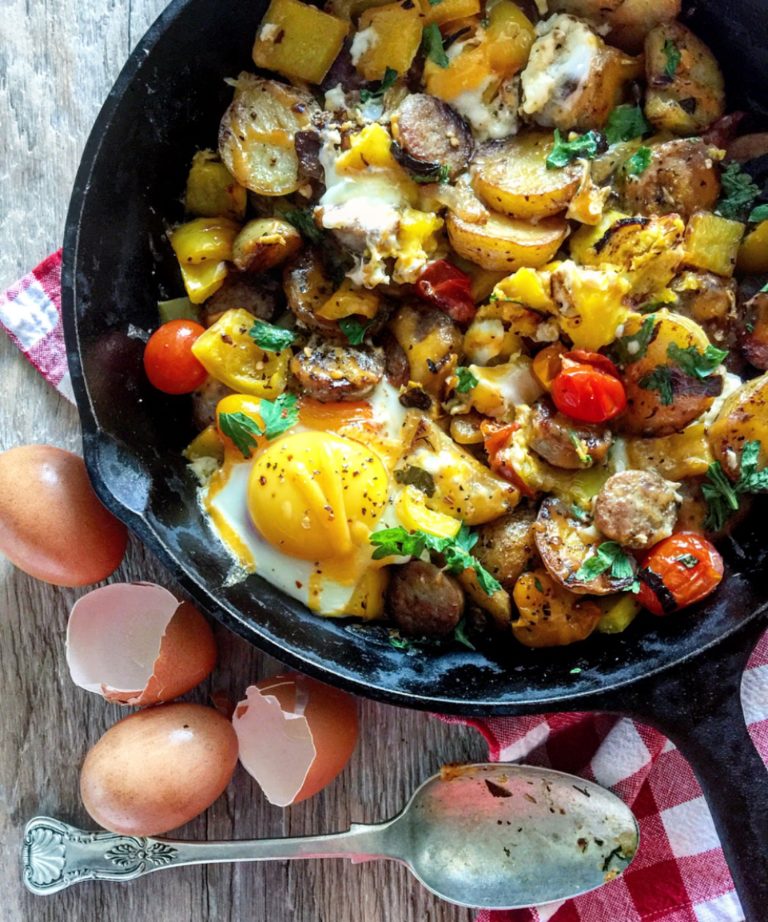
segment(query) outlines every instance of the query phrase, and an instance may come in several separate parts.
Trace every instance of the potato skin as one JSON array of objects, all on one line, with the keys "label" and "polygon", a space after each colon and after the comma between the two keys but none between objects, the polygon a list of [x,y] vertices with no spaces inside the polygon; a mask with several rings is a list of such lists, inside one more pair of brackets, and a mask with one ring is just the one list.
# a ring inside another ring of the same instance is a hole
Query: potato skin
[{"label": "potato skin", "polygon": [[451,245],[459,255],[487,270],[512,271],[524,266],[536,267],[545,264],[553,257],[568,233],[568,225],[564,220],[557,218],[547,218],[534,225],[522,220],[492,213],[485,224],[469,223],[453,213],[447,213],[446,227]]},{"label": "potato skin", "polygon": [[768,465],[768,372],[748,381],[726,399],[716,419],[709,430],[709,437],[715,459],[719,461],[728,475],[734,479],[738,477],[742,453],[745,443],[756,440],[761,444],[758,459],[758,469]]},{"label": "potato skin", "polygon": [[238,270],[254,272],[264,272],[284,261],[299,250],[302,245],[302,238],[298,231],[288,222],[278,218],[257,218],[247,223],[235,239],[233,246],[233,262]]},{"label": "potato skin", "polygon": [[532,559],[537,556],[534,534],[534,526],[536,519],[535,510],[527,507],[522,507],[509,514],[477,528],[478,541],[473,550],[473,554],[481,563],[502,585],[508,592],[512,592],[517,579]]},{"label": "potato skin", "polygon": [[650,164],[640,175],[625,175],[622,184],[623,206],[632,214],[664,214],[677,213],[686,220],[697,210],[711,210],[719,199],[720,185],[718,171],[709,153],[708,146],[701,140],[688,138],[669,141],[653,146]]},{"label": "potato skin", "polygon": [[[645,61],[648,89],[645,102],[645,116],[660,131],[666,130],[681,135],[698,134],[724,114],[725,99],[724,82],[717,62],[709,47],[678,21],[658,25],[648,33],[645,43]],[[680,52],[680,60],[672,77],[667,73],[668,59],[665,47],[670,48],[669,42]]]},{"label": "potato skin", "polygon": [[402,633],[411,636],[444,636],[450,634],[458,623],[464,608],[464,595],[458,583],[433,564],[420,560],[412,560],[401,566],[393,567],[387,593],[387,611]]},{"label": "potato skin", "polygon": [[397,312],[390,323],[389,329],[404,353],[408,364],[410,380],[422,386],[427,393],[439,400],[443,395],[446,379],[454,372],[462,349],[463,337],[457,325],[443,312],[435,308],[423,306],[415,307],[405,304]]},{"label": "potato skin", "polygon": [[513,635],[523,645],[536,648],[567,645],[587,638],[596,628],[601,616],[601,610],[594,601],[582,599],[560,586],[546,570],[540,568],[520,575],[512,595],[520,617],[511,624]]}]

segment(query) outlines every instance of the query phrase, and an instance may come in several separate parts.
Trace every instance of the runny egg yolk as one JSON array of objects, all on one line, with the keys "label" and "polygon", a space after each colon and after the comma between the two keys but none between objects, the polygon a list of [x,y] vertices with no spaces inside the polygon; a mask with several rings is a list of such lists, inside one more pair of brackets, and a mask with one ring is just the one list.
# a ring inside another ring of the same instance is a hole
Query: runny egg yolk
[{"label": "runny egg yolk", "polygon": [[312,431],[287,436],[267,448],[255,461],[248,483],[248,510],[255,526],[267,541],[286,554],[300,559],[317,561],[347,557],[367,543],[370,532],[384,510],[388,494],[388,474],[381,460],[367,447],[355,441],[326,432]]}]

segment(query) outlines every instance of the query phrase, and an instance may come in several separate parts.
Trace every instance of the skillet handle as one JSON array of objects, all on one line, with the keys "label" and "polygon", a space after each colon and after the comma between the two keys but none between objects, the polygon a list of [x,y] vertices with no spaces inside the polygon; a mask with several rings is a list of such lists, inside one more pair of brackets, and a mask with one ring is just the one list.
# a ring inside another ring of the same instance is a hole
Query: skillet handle
[{"label": "skillet handle", "polygon": [[742,674],[753,649],[766,627],[765,619],[757,616],[722,642],[687,662],[671,673],[642,682],[632,692],[627,706],[622,711],[656,727],[672,740],[691,765],[701,786],[710,810],[748,922],[761,922],[768,917],[768,772],[748,733],[741,705],[740,689]]}]

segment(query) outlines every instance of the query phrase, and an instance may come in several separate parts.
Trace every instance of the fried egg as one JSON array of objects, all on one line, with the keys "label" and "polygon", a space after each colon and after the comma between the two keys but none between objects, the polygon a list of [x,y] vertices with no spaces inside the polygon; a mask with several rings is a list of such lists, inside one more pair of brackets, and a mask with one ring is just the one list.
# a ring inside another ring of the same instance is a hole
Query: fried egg
[{"label": "fried egg", "polygon": [[373,531],[402,524],[398,514],[402,489],[393,478],[393,470],[402,450],[401,430],[407,413],[398,400],[398,391],[383,381],[365,402],[322,404],[308,399],[300,402],[299,422],[278,438],[260,446],[249,460],[233,447],[227,449],[224,462],[201,489],[200,502],[215,532],[234,558],[231,583],[255,573],[313,610],[324,615],[353,614],[364,618],[381,615],[388,560],[374,562],[369,537]]}]

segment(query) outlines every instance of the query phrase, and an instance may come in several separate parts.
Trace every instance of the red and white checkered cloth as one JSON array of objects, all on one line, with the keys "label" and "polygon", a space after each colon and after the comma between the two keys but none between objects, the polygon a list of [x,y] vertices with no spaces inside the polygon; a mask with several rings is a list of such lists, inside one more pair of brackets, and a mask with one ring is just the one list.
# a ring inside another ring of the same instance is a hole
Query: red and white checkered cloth
[{"label": "red and white checkered cloth", "polygon": [[[588,778],[614,790],[632,808],[641,826],[641,844],[637,857],[622,876],[591,893],[572,900],[528,910],[479,914],[477,922],[740,922],[744,919],[709,811],[689,764],[660,732],[628,719],[596,714],[553,714],[545,716],[472,720],[445,719],[474,726],[487,738],[491,760],[518,761],[548,766]],[[61,326],[60,276],[61,254],[52,255],[0,297],[0,321],[19,350],[62,395],[72,401]],[[742,683],[742,703],[752,737],[763,759],[768,765],[768,633],[764,634],[752,657]]]}]

